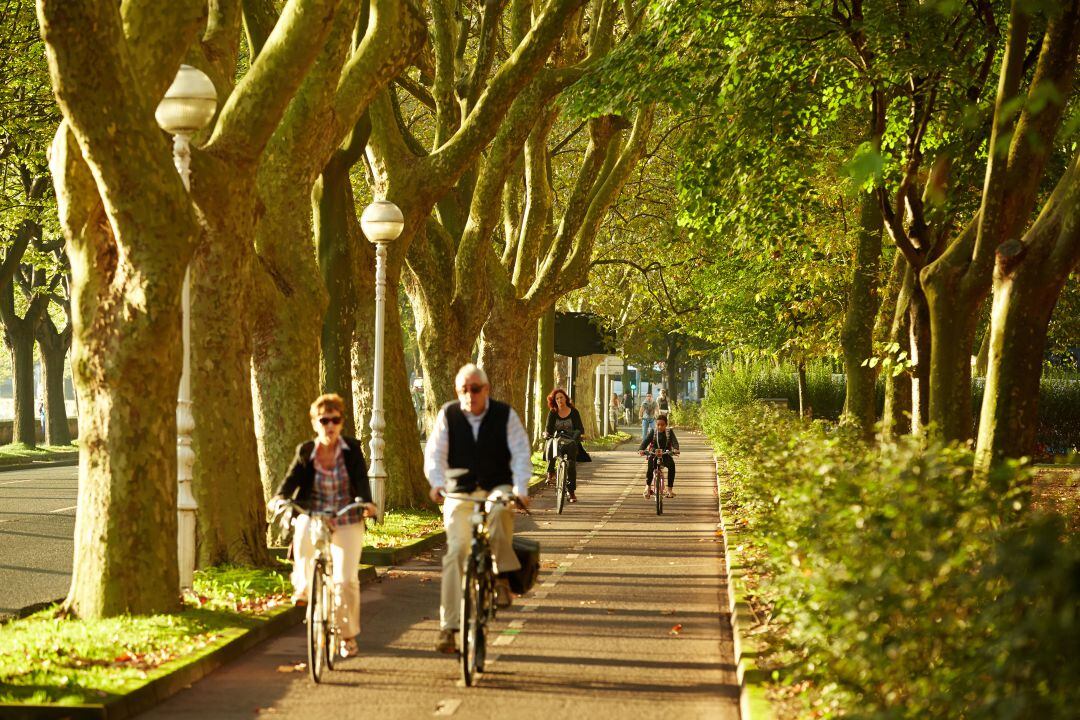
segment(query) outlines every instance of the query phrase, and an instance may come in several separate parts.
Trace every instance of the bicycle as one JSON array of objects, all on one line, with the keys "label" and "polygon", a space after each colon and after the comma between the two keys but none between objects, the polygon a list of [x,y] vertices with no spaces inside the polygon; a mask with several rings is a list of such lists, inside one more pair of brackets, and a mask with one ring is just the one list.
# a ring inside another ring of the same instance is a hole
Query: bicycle
[{"label": "bicycle", "polygon": [[308,665],[309,675],[314,683],[320,683],[324,668],[333,670],[338,645],[341,639],[334,622],[336,599],[333,589],[333,575],[332,558],[330,550],[332,531],[328,520],[341,516],[355,508],[366,504],[356,497],[353,502],[334,512],[317,512],[311,511],[286,498],[285,504],[297,512],[310,516],[308,530],[315,552],[311,576],[308,582],[308,601],[305,615]]},{"label": "bicycle", "polygon": [[556,470],[555,474],[556,492],[555,502],[557,514],[562,514],[569,491],[568,485],[569,459],[563,448],[573,443],[573,437],[563,432],[558,432],[553,436],[545,434],[545,438],[551,443],[549,450],[556,458]]},{"label": "bicycle", "polygon": [[528,509],[514,496],[500,491],[478,499],[468,494],[444,493],[444,498],[471,501],[477,506],[471,517],[473,529],[471,547],[463,580],[460,614],[461,662],[462,680],[466,686],[474,686],[478,674],[483,672],[486,656],[487,624],[496,617],[495,593],[495,576],[488,526],[489,505],[497,503],[506,506],[515,504],[529,514]]},{"label": "bicycle", "polygon": [[[661,449],[657,448],[649,453],[655,457],[656,461],[653,468],[651,482],[649,486],[654,494],[656,507],[656,515],[663,515],[663,501],[664,489],[666,486],[666,467],[661,461],[664,456],[671,456],[677,454],[670,449]],[[641,455],[646,455],[646,451],[641,451]]]}]

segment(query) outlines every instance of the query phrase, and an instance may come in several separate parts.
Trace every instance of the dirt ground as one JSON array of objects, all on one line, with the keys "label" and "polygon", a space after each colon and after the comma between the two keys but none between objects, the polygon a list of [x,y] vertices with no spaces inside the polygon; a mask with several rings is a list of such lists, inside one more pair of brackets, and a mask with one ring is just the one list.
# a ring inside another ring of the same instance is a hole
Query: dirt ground
[{"label": "dirt ground", "polygon": [[1080,532],[1080,468],[1073,466],[1068,467],[1038,467],[1034,485],[1034,501],[1037,508],[1062,514],[1065,518],[1070,532]]}]

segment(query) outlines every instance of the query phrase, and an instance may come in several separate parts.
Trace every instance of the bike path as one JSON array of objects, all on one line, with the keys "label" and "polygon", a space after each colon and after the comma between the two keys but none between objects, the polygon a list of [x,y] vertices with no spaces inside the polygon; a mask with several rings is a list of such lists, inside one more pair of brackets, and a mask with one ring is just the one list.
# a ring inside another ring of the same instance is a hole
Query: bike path
[{"label": "bike path", "polygon": [[544,566],[536,588],[495,620],[487,668],[475,688],[461,686],[458,661],[431,651],[438,629],[439,551],[432,552],[388,572],[379,583],[363,586],[361,657],[343,661],[316,687],[296,665],[306,657],[302,626],[262,645],[142,717],[155,719],[283,717],[393,718],[440,717],[563,720],[567,713],[590,718],[738,718],[738,694],[716,522],[715,470],[711,453],[701,439],[686,435],[678,465],[677,498],[665,503],[665,515],[657,517],[653,503],[642,498],[645,462],[629,449],[593,453],[594,463],[580,466],[579,501],[557,516],[549,492],[535,500],[532,517],[518,516],[517,531],[541,541]]}]

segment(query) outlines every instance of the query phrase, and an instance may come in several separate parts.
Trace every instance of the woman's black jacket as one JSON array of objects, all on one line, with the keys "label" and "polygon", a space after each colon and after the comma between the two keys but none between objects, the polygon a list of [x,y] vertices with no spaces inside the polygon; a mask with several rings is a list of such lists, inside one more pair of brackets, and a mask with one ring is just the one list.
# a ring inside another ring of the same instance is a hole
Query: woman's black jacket
[{"label": "woman's black jacket", "polygon": [[[584,427],[579,413],[576,408],[572,408],[569,417],[573,425],[574,430],[578,433],[577,444],[577,462],[591,462],[591,458],[585,450],[580,442],[580,438],[584,433]],[[550,410],[546,422],[546,434],[550,436],[554,435],[555,431],[555,423],[559,418],[556,410]]]},{"label": "woman's black jacket", "polygon": [[[307,508],[311,499],[315,475],[315,467],[312,455],[315,447],[315,440],[300,444],[297,448],[296,454],[284,479],[275,494],[287,497],[292,497],[297,504]],[[367,470],[360,441],[353,437],[341,436],[340,440],[346,444],[343,450],[345,463],[350,485],[350,498],[358,497],[364,502],[373,502],[367,474]]]}]

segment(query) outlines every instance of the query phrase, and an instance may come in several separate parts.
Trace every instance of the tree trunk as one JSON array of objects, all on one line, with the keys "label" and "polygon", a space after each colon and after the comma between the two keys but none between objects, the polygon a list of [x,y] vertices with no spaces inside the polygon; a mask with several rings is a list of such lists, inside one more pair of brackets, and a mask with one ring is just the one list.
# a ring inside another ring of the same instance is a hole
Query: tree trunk
[{"label": "tree trunk", "polygon": [[[366,241],[360,230],[349,173],[350,169],[340,156],[334,156],[315,185],[312,198],[314,209],[314,230],[318,252],[319,265],[327,291],[329,304],[323,321],[322,336],[321,388],[324,393],[338,393],[345,401],[347,409],[354,406],[352,391],[352,344],[356,326],[355,293],[352,287],[352,271],[356,244]],[[352,413],[347,413],[344,430],[347,434],[355,436],[357,427]]]},{"label": "tree trunk", "polygon": [[202,568],[226,563],[261,566],[271,563],[266,544],[264,488],[260,472],[251,383],[253,237],[255,224],[252,170],[221,165],[211,168],[209,161],[200,175],[196,197],[207,223],[206,241],[197,250],[191,265],[191,391],[194,425],[192,449],[195,455],[191,487],[197,503],[197,565]]},{"label": "tree trunk", "polygon": [[70,323],[64,331],[58,333],[52,323],[46,318],[39,327],[38,333],[39,347],[42,366],[46,418],[45,445],[70,445],[71,437],[66,410],[64,391],[64,369],[71,338]]},{"label": "tree trunk", "polygon": [[584,428],[585,437],[589,439],[596,439],[602,436],[596,416],[595,398],[596,382],[595,371],[605,356],[599,354],[576,358],[576,374],[574,403],[580,413]]},{"label": "tree trunk", "polygon": [[669,335],[667,339],[667,343],[665,359],[665,383],[667,390],[670,404],[678,401],[678,387],[680,372],[679,373],[683,347],[677,336]]},{"label": "tree trunk", "polygon": [[37,429],[39,421],[35,405],[35,381],[34,356],[35,338],[31,328],[7,328],[6,338],[10,351],[12,366],[14,406],[13,442],[23,444],[29,447],[37,447]]},{"label": "tree trunk", "polygon": [[542,315],[537,323],[536,363],[537,367],[534,385],[535,408],[534,423],[534,443],[538,441],[545,430],[547,414],[549,410],[546,399],[555,386],[554,323],[554,305]]},{"label": "tree trunk", "polygon": [[528,368],[532,349],[537,346],[537,318],[533,317],[516,301],[505,304],[496,304],[483,327],[481,337],[480,364],[484,369],[491,384],[492,397],[508,403],[524,418]]},{"label": "tree trunk", "polygon": [[[254,273],[253,321],[254,325],[252,364],[255,390],[254,402],[261,474],[265,494],[269,496],[285,473],[299,444],[313,436],[309,418],[309,405],[319,395],[320,337],[327,304],[326,293],[312,249],[311,200],[302,184],[292,183],[283,174],[273,178],[278,184],[260,189],[266,214],[259,221],[256,236],[257,260]],[[282,237],[292,238],[292,242],[281,242]]]},{"label": "tree trunk", "polygon": [[879,304],[879,265],[882,243],[883,219],[876,195],[870,192],[864,196],[860,213],[860,225],[853,270],[841,338],[846,380],[845,415],[858,428],[864,437],[871,437],[876,417],[875,406],[875,389],[877,370],[866,362],[873,356],[873,332]]},{"label": "tree trunk", "polygon": [[984,331],[978,354],[975,361],[974,374],[977,377],[985,377],[988,371],[989,353],[991,334],[991,330],[989,322]]},{"label": "tree trunk", "polygon": [[929,311],[920,283],[916,280],[913,285],[909,306],[909,340],[911,360],[913,364],[911,379],[911,434],[922,435],[925,431],[929,416],[930,384],[930,362],[932,346]]},{"label": "tree trunk", "polygon": [[929,421],[945,440],[966,441],[972,438],[974,429],[973,420],[971,382],[971,352],[978,323],[978,303],[965,300],[957,293],[942,293],[937,288],[927,298],[932,341],[929,372]]},{"label": "tree trunk", "polygon": [[805,417],[807,396],[807,386],[805,362],[800,360],[797,367],[797,381],[798,391],[799,413],[799,417]]},{"label": "tree trunk", "polygon": [[[911,374],[906,369],[898,375],[890,371],[885,374],[885,403],[882,420],[882,434],[884,438],[889,439],[909,433],[911,428],[912,388]],[[907,352],[907,359],[912,357],[910,326],[910,305],[915,275],[906,264],[902,282],[895,302],[893,316],[889,325],[888,343],[898,345],[896,356]]]}]

